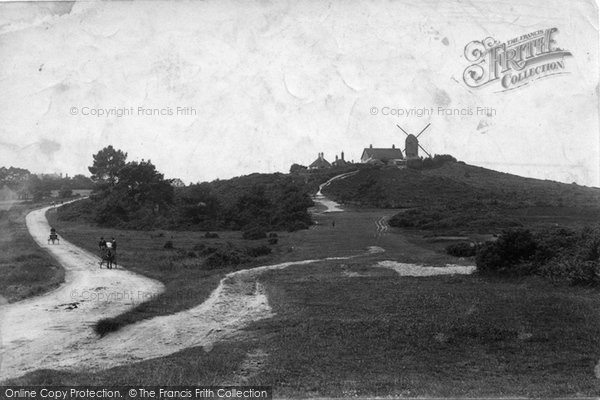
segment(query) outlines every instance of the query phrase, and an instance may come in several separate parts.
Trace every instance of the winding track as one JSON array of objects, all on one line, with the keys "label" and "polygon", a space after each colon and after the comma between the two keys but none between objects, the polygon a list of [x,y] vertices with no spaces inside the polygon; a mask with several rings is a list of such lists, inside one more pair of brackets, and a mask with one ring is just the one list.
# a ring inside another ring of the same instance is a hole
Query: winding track
[{"label": "winding track", "polygon": [[319,186],[319,190],[313,198],[314,201],[317,202],[326,207],[326,209],[322,212],[339,212],[344,211],[339,204],[329,199],[322,194],[322,189],[330,184],[336,180],[344,179],[359,172],[357,171],[352,171],[335,176]]},{"label": "winding track", "polygon": [[58,288],[44,295],[0,307],[0,336],[1,340],[0,381],[23,374],[30,371],[55,365],[54,361],[59,359],[63,356],[65,349],[77,347],[83,342],[95,342],[97,338],[90,327],[101,318],[117,316],[139,303],[131,293],[146,293],[156,294],[163,291],[163,284],[123,269],[100,270],[97,257],[61,238],[59,246],[46,244],[50,228],[44,214],[51,206],[30,212],[26,218],[26,225],[35,242],[50,252],[65,269],[65,283]]},{"label": "winding track", "polygon": [[[30,212],[26,218],[27,226],[36,243],[50,252],[65,269],[65,283],[55,290],[39,297],[0,307],[0,335],[2,342],[0,365],[0,382],[41,368],[74,371],[102,369],[144,360],[166,356],[189,347],[202,346],[208,350],[217,342],[238,331],[249,323],[272,315],[264,290],[256,281],[256,276],[266,270],[286,268],[291,265],[309,264],[321,261],[346,259],[354,257],[339,257],[288,262],[238,271],[226,275],[205,302],[191,309],[165,316],[161,316],[131,324],[101,339],[93,333],[92,326],[97,320],[118,315],[130,309],[150,295],[156,295],[165,289],[161,283],[122,269],[99,269],[97,257],[63,239],[60,245],[47,245],[47,238],[50,227],[45,217],[46,208]],[[337,209],[337,204],[328,200],[328,204]],[[369,249],[369,253],[380,250]]]},{"label": "winding track", "polygon": [[[169,315],[152,318],[128,326],[101,339],[93,333],[92,325],[100,319],[118,315],[133,307],[150,295],[155,295],[165,290],[161,283],[122,269],[99,269],[97,257],[62,239],[60,245],[47,245],[47,236],[50,228],[45,217],[48,207],[30,212],[26,219],[27,226],[36,243],[49,251],[66,268],[65,283],[55,290],[44,295],[16,303],[0,306],[0,335],[2,342],[0,365],[0,381],[21,376],[38,368],[80,372],[108,368],[169,355],[186,348],[200,346],[209,352],[214,343],[231,336],[250,323],[273,315],[263,288],[256,280],[256,276],[268,270],[287,268],[292,265],[310,264],[330,260],[344,260],[362,256],[334,257],[288,262],[232,272],[226,275],[206,301],[194,308]],[[341,211],[338,204],[323,197],[314,199],[328,209],[324,212]],[[382,248],[370,246],[366,254],[384,252]]]}]

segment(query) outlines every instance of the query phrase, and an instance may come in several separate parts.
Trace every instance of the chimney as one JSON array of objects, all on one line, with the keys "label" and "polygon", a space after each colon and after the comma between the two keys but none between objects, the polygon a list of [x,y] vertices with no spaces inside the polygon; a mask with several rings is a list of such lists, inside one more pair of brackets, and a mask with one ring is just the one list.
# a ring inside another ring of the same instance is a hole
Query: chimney
[{"label": "chimney", "polygon": [[344,153],[342,150],[341,155],[341,160],[344,161]]},{"label": "chimney", "polygon": [[392,149],[395,149],[395,145],[393,143],[392,145]]},{"label": "chimney", "polygon": [[371,143],[369,148],[372,149],[373,147]]},{"label": "chimney", "polygon": [[336,154],[335,159],[337,161],[338,161],[338,157]]}]

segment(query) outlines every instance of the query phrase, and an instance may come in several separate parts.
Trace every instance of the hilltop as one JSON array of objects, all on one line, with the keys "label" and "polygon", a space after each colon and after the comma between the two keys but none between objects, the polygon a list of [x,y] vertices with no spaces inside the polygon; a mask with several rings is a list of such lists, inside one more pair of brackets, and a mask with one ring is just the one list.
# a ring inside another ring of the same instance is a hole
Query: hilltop
[{"label": "hilltop", "polygon": [[600,216],[600,189],[523,177],[457,162],[447,162],[439,167],[425,170],[368,167],[360,168],[358,173],[343,180],[334,181],[323,190],[326,195],[344,204],[364,208],[392,208],[407,209],[394,217],[390,222],[392,226],[440,230],[469,229],[480,231],[489,231],[504,227],[528,225],[533,222],[538,223],[542,220],[549,222],[596,222]]}]

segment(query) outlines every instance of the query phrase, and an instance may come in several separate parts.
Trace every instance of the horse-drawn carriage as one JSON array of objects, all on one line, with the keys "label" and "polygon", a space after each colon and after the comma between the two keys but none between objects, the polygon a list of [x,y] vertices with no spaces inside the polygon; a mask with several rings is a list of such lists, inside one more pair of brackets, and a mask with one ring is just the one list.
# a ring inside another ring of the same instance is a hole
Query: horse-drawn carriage
[{"label": "horse-drawn carriage", "polygon": [[51,232],[48,239],[48,244],[52,243],[54,246],[55,242],[59,244],[60,242],[60,240],[56,232],[55,231],[51,231]]}]

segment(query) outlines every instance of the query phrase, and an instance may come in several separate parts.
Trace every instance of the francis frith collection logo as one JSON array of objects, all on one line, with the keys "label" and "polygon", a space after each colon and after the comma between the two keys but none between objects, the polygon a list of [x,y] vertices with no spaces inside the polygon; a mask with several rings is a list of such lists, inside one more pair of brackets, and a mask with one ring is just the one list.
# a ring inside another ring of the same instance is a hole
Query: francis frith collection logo
[{"label": "francis frith collection logo", "polygon": [[478,88],[486,85],[497,84],[501,87],[500,91],[505,91],[523,86],[535,80],[553,75],[566,73],[565,58],[572,56],[571,52],[557,47],[554,37],[558,30],[557,28],[551,28],[522,35],[502,43],[490,37],[479,41],[472,41],[465,46],[464,53],[466,59],[472,63],[464,70],[463,77],[465,84],[473,88]]}]

